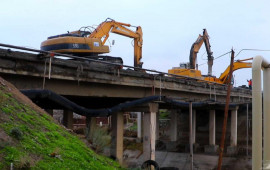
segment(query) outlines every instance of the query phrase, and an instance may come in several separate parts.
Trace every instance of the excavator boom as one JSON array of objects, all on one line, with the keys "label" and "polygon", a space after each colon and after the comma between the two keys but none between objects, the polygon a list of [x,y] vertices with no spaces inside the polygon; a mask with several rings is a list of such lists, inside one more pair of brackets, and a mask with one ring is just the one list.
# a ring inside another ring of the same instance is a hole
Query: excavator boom
[{"label": "excavator boom", "polygon": [[[233,70],[232,70],[233,72],[239,69],[246,68],[250,68],[252,67],[252,63],[250,62],[242,62],[244,61],[251,60],[254,58],[248,58],[250,59],[241,60],[237,60],[237,61],[233,63]],[[219,80],[223,83],[221,84],[226,84],[228,80],[229,70],[230,72],[230,66],[228,66],[224,72],[220,75]]]},{"label": "excavator boom", "polygon": [[89,37],[92,38],[100,38],[105,37],[103,41],[102,40],[102,45],[104,45],[109,36],[109,34],[110,32],[124,36],[131,38],[134,38],[134,67],[139,67],[141,68],[143,63],[140,61],[142,57],[142,53],[143,35],[141,27],[139,26],[136,27],[136,31],[133,31],[125,27],[131,27],[131,25],[129,24],[124,23],[120,22],[117,22],[109,18],[107,20],[102,23],[91,33]]},{"label": "excavator boom", "polygon": [[131,30],[126,27],[131,27],[131,25],[126,23],[118,22],[109,18],[103,22],[93,31],[85,31],[90,27],[81,27],[85,29],[83,30],[73,31],[73,32],[50,37],[45,41],[41,45],[41,49],[47,51],[52,51],[60,53],[65,53],[77,55],[82,56],[93,57],[97,57],[98,53],[99,54],[109,53],[109,47],[105,44],[109,36],[110,32],[114,33],[134,39],[134,67],[140,67],[141,69],[143,63],[141,61],[142,55],[143,35],[142,30],[140,26],[136,27],[136,31]]},{"label": "excavator boom", "polygon": [[203,35],[199,35],[199,36],[195,42],[192,45],[190,52],[189,61],[190,59],[190,69],[196,69],[196,64],[197,54],[199,51],[203,43],[205,44],[206,52],[207,50],[208,62],[208,75],[212,75],[212,68],[214,56],[213,58],[213,51],[212,53],[211,48],[209,40],[209,36],[206,29],[203,29]]},{"label": "excavator boom", "polygon": [[[192,45],[190,52],[190,62],[188,63],[180,63],[180,67],[174,67],[168,71],[169,74],[173,74],[182,76],[195,78],[202,81],[212,82],[222,84],[227,84],[228,82],[228,77],[230,69],[229,65],[226,70],[223,72],[219,78],[217,78],[214,76],[212,76],[212,67],[214,58],[212,53],[208,34],[206,30],[204,28],[203,35],[199,35],[197,39]],[[197,54],[203,43],[205,44],[206,49],[208,57],[208,75],[202,75],[200,70],[196,69],[196,62]],[[247,59],[241,60],[237,60],[237,61],[233,63],[233,71],[244,68],[251,68],[253,63],[247,62],[244,61],[251,60],[252,60],[252,57]]]}]

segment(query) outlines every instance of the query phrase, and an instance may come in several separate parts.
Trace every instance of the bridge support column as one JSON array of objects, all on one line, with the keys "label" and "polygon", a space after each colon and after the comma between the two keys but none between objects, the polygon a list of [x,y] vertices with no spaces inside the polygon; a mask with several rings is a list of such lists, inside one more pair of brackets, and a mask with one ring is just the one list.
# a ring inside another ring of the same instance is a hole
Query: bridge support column
[{"label": "bridge support column", "polygon": [[174,151],[176,150],[177,142],[176,143],[177,139],[177,124],[178,116],[177,109],[176,111],[175,109],[170,111],[170,121],[169,136],[170,140],[166,142],[166,150],[169,151]]},{"label": "bridge support column", "polygon": [[215,110],[210,110],[209,117],[209,145],[215,145],[215,139],[216,141],[215,136],[216,131],[216,127],[215,123],[216,125],[215,116]]},{"label": "bridge support column", "polygon": [[86,139],[90,139],[90,138],[93,134],[94,131],[96,127],[96,117],[86,117]]},{"label": "bridge support column", "polygon": [[137,137],[140,142],[142,138],[142,113],[141,112],[137,112]]},{"label": "bridge support column", "polygon": [[216,140],[216,135],[215,137],[216,131],[216,119],[215,110],[210,110],[209,115],[209,145],[205,146],[205,152],[208,153],[217,153],[218,147],[215,142]]},{"label": "bridge support column", "polygon": [[170,141],[174,141],[174,143],[177,139],[177,119],[178,115],[177,114],[177,110],[172,110],[170,114],[171,114],[170,117],[171,117],[170,122]]},{"label": "bridge support column", "polygon": [[124,125],[123,112],[112,113],[112,134],[111,151],[111,156],[115,157],[117,161],[121,164],[123,163],[123,129]]},{"label": "bridge support column", "polygon": [[156,141],[159,140],[159,110],[156,114]]},{"label": "bridge support column", "polygon": [[144,160],[155,160],[155,149],[156,131],[156,115],[158,111],[158,104],[156,103],[150,103],[149,105],[149,109],[150,113],[144,113],[143,122],[144,135],[143,142],[143,150]]},{"label": "bridge support column", "polygon": [[192,116],[193,114],[192,119],[192,136],[193,150],[194,152],[198,152],[197,151],[199,147],[199,145],[200,144],[196,143],[196,112],[197,114],[196,110],[193,110],[193,112]]},{"label": "bridge support column", "polygon": [[227,154],[232,155],[237,153],[237,115],[238,107],[232,110],[231,111],[231,130],[230,145],[231,146],[227,147]]},{"label": "bridge support column", "polygon": [[196,110],[193,110],[192,125],[192,141],[194,145],[196,142]]},{"label": "bridge support column", "polygon": [[63,115],[63,123],[65,127],[69,129],[73,129],[73,112],[69,110],[64,110]]}]

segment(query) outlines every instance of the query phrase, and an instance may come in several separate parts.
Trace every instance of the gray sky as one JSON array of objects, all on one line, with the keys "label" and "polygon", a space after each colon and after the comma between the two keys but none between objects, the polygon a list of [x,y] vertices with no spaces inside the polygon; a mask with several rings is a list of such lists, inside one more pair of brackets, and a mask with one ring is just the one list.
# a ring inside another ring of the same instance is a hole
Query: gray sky
[{"label": "gray sky", "polygon": [[[189,52],[192,44],[202,32],[202,28],[206,28],[210,37],[210,42],[214,57],[217,57],[229,51],[233,47],[237,53],[242,49],[250,48],[255,49],[270,49],[270,15],[269,10],[270,4],[270,0],[221,1],[213,0],[144,0],[99,0],[95,1],[87,0],[82,0],[78,1],[72,0],[9,0],[1,2],[0,11],[1,26],[0,39],[0,43],[3,43],[34,48],[39,49],[41,42],[45,40],[49,36],[64,33],[68,31],[78,30],[81,26],[98,25],[108,17],[120,22],[129,23],[133,25],[142,27],[144,40],[143,49],[143,56],[144,68],[153,69],[166,72],[173,67],[177,67],[180,62],[187,62],[189,58]],[[110,33],[109,41],[116,40],[115,44],[111,49],[110,55],[122,57],[125,65],[133,65],[133,48],[131,39]],[[227,55],[214,61],[213,74],[218,77],[226,68],[229,64],[231,56]],[[235,72],[236,81],[236,85],[247,84],[246,79],[251,78],[251,69],[243,69]],[[242,59],[262,55],[270,60],[270,52],[252,51],[243,51],[236,59]],[[198,54],[198,64],[202,64],[206,62],[206,57],[204,44]],[[199,67],[203,74],[207,74],[207,66],[206,64]]]}]

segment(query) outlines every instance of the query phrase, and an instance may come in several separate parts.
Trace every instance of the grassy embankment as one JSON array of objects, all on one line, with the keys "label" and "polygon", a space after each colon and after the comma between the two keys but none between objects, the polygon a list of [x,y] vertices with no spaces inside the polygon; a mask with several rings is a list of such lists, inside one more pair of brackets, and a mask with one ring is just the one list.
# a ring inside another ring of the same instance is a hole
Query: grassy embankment
[{"label": "grassy embankment", "polygon": [[25,168],[42,169],[121,169],[119,165],[114,161],[108,158],[96,154],[90,149],[76,136],[72,134],[53,120],[53,118],[44,112],[21,94],[12,85],[0,78],[0,169],[10,169],[11,162],[15,168],[21,169]]}]

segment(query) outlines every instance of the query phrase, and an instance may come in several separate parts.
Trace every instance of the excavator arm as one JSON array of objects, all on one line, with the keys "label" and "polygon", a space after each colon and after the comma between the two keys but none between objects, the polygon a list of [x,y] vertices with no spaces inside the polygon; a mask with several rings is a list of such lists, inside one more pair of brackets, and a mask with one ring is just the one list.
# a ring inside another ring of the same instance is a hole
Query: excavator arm
[{"label": "excavator arm", "polygon": [[206,29],[204,29],[203,36],[204,34],[203,38],[204,36],[204,42],[207,53],[208,61],[208,75],[212,75],[212,69],[214,57],[213,56],[213,52],[211,50],[211,46],[209,40],[209,36]]},{"label": "excavator arm", "polygon": [[[252,67],[252,63],[250,62],[242,62],[244,61],[251,60],[254,58],[248,58],[250,59],[241,60],[237,60],[237,61],[233,63],[233,70],[231,71],[235,71],[239,69],[246,68],[250,68]],[[220,75],[219,80],[223,83],[221,84],[226,84],[228,80],[229,70],[230,72],[230,66],[228,66],[226,70]]]},{"label": "excavator arm", "polygon": [[141,68],[143,63],[140,61],[142,57],[142,48],[143,40],[142,36],[143,36],[142,30],[140,26],[136,27],[136,31],[133,31],[125,27],[131,27],[131,25],[129,24],[124,23],[120,22],[117,22],[113,20],[108,18],[97,27],[89,36],[91,38],[104,38],[102,41],[102,45],[104,45],[108,38],[110,32],[114,33],[134,39],[134,67],[138,67]]},{"label": "excavator arm", "polygon": [[189,56],[190,62],[190,69],[194,69],[196,68],[196,64],[197,54],[199,51],[203,43],[205,44],[206,52],[207,50],[208,60],[208,75],[211,75],[212,73],[212,68],[214,56],[213,58],[213,51],[212,53],[211,48],[209,40],[209,36],[206,29],[203,29],[203,35],[199,35],[199,37],[197,39],[193,44],[190,51],[190,58]]},{"label": "excavator arm", "polygon": [[190,52],[190,58],[189,56],[190,62],[190,69],[194,69],[196,68],[196,64],[197,54],[203,43],[203,37],[204,36],[200,35],[199,36],[197,39],[192,45]]}]

